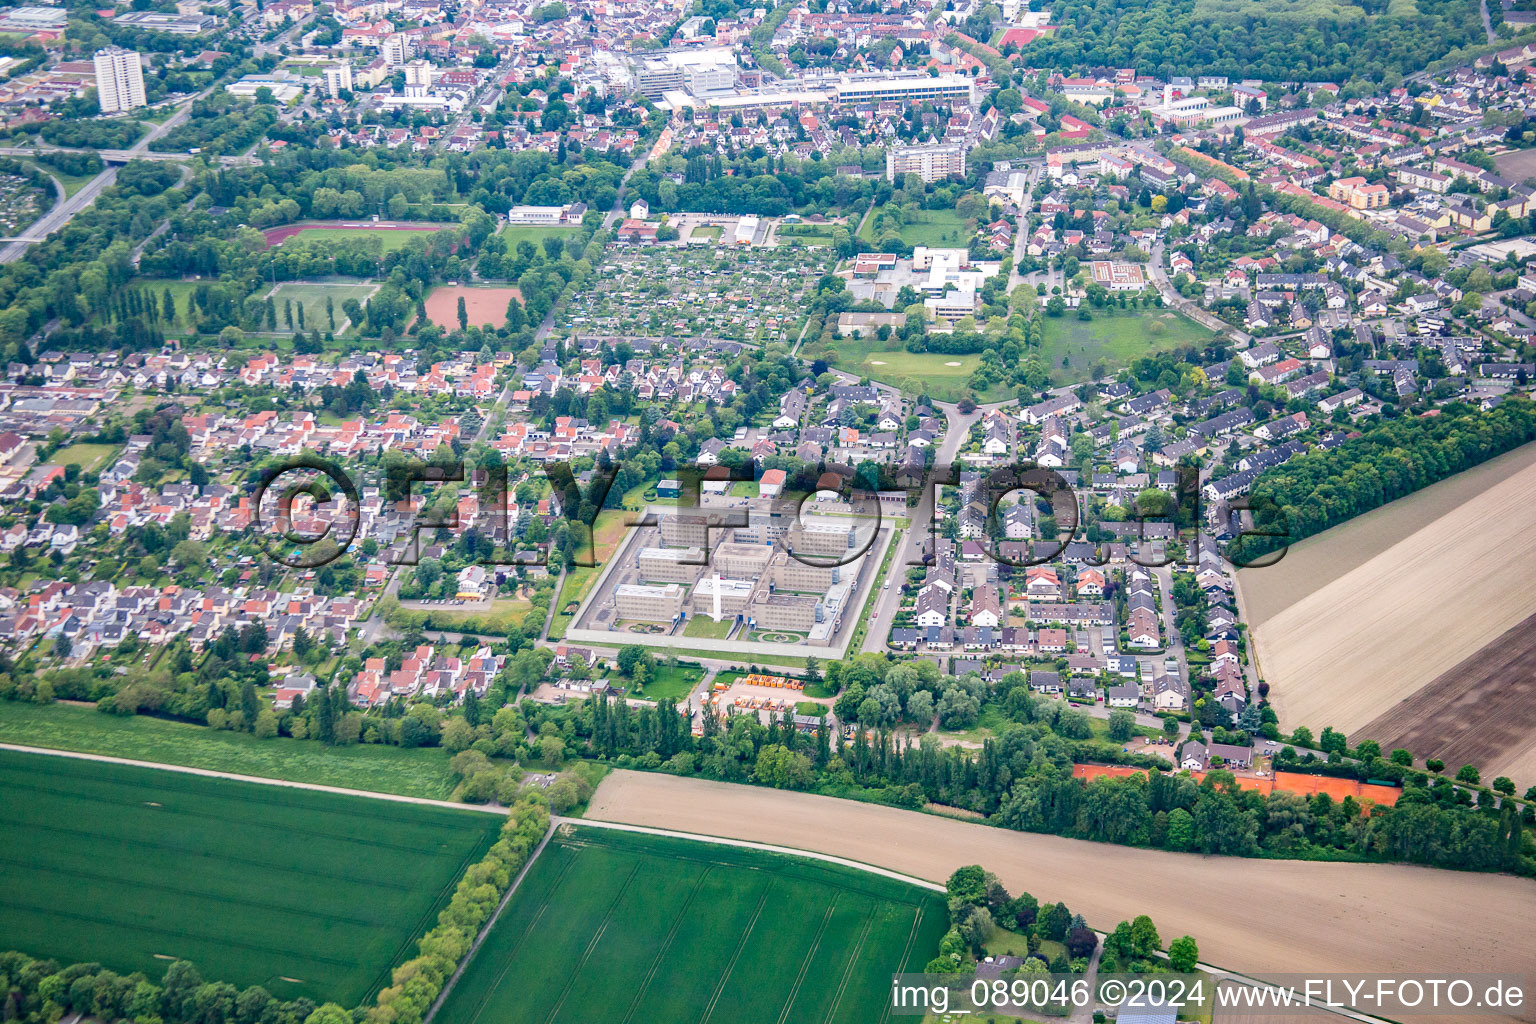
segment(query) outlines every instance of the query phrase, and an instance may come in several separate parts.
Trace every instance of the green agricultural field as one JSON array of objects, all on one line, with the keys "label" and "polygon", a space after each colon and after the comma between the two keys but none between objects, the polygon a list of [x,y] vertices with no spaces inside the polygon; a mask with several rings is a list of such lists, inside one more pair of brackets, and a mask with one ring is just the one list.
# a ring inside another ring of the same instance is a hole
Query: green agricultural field
[{"label": "green agricultural field", "polygon": [[555,836],[533,867],[437,1015],[438,1024],[507,1024],[590,1021],[865,1022],[883,1019],[892,975],[904,969],[917,970],[933,956],[948,923],[943,895],[859,871],[766,852],[576,826]]},{"label": "green agricultural field", "polygon": [[293,302],[296,330],[298,309],[302,306],[306,331],[319,329],[322,333],[332,330],[325,306],[326,298],[330,297],[333,304],[337,331],[346,325],[346,316],[342,307],[346,300],[353,299],[361,304],[377,290],[377,285],[342,280],[335,283],[305,282],[281,282],[271,293],[275,306],[278,332],[292,334],[284,316],[285,304],[289,301]]},{"label": "green agricultural field", "polygon": [[435,917],[461,872],[489,849],[503,820],[495,815],[200,777],[152,769],[0,750],[0,824],[7,839],[0,856],[0,947],[70,962],[97,961],[115,970],[159,975],[169,957],[191,960],[205,977],[243,986],[260,984],[284,998],[306,997],[355,1005],[380,986]]},{"label": "green agricultural field", "polygon": [[263,740],[250,735],[144,716],[122,717],[100,713],[92,708],[61,704],[40,705],[0,700],[0,742],[96,754],[321,785],[433,799],[448,799],[455,783],[442,749],[363,744],[329,748],[317,742],[280,737]]},{"label": "green agricultural field", "polygon": [[1185,345],[1205,345],[1213,336],[1211,332],[1173,310],[1153,308],[1126,312],[1104,310],[1092,311],[1092,320],[1080,321],[1073,311],[1058,317],[1045,317],[1041,360],[1056,384],[1089,380],[1092,364],[1102,360],[1111,371],[1143,356]]},{"label": "green agricultural field", "polygon": [[98,472],[106,465],[107,461],[119,450],[119,446],[112,444],[77,443],[58,450],[46,461],[50,464],[64,466],[75,464],[80,466],[82,472]]},{"label": "green agricultural field", "polygon": [[514,225],[505,225],[499,233],[511,251],[519,241],[528,240],[540,246],[545,238],[555,237],[568,238],[576,235],[580,229],[574,226]]}]

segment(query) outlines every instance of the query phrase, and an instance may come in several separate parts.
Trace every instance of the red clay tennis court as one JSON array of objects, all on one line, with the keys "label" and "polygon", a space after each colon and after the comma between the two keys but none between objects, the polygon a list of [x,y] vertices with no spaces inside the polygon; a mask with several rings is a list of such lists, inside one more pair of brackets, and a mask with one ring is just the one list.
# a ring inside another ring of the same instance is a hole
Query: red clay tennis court
[{"label": "red clay tennis court", "polygon": [[[1300,793],[1308,796],[1318,793],[1326,793],[1337,801],[1349,796],[1388,806],[1394,805],[1402,792],[1396,787],[1364,783],[1355,780],[1282,771],[1274,773],[1273,777],[1259,778],[1239,775],[1235,777],[1238,786],[1267,795],[1275,790]],[[1124,777],[1146,770],[1122,765],[1074,764],[1073,776],[1090,780],[1101,776]],[[1207,773],[1202,771],[1190,771],[1189,775],[1197,781],[1203,781]]]}]

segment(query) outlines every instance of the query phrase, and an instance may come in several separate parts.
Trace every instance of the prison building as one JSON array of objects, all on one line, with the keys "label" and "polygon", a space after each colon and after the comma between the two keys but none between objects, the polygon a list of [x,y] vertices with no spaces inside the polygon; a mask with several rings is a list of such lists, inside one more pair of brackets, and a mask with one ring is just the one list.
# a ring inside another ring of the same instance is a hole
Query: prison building
[{"label": "prison building", "polygon": [[704,568],[704,551],[701,547],[673,548],[648,547],[640,551],[637,559],[640,578],[646,581],[691,584]]},{"label": "prison building", "polygon": [[840,578],[843,567],[831,566],[809,565],[793,557],[788,552],[778,552],[770,564],[769,577],[775,588],[781,590],[825,594]]},{"label": "prison building", "polygon": [[818,599],[813,597],[784,594],[761,595],[753,604],[750,613],[755,621],[756,629],[760,631],[780,630],[809,633],[817,620]]},{"label": "prison building", "polygon": [[676,582],[662,585],[622,584],[614,589],[614,600],[617,618],[622,621],[672,622],[682,611],[686,590]]},{"label": "prison building", "polygon": [[659,525],[659,532],[665,542],[673,546],[707,548],[709,541],[709,519],[702,515],[674,515],[660,516]]},{"label": "prison building", "polygon": [[773,550],[762,544],[730,542],[721,544],[713,552],[710,562],[710,569],[730,578],[741,580],[758,580],[765,574]]},{"label": "prison building", "polygon": [[721,618],[733,618],[747,609],[755,585],[749,581],[719,578],[710,576],[699,581],[692,590],[691,614],[713,617],[716,611],[716,597],[717,589],[719,596],[718,611]]},{"label": "prison building", "polygon": [[853,541],[853,520],[818,517],[809,519],[801,518],[788,532],[788,549],[802,557],[816,556],[838,558],[845,558]]}]

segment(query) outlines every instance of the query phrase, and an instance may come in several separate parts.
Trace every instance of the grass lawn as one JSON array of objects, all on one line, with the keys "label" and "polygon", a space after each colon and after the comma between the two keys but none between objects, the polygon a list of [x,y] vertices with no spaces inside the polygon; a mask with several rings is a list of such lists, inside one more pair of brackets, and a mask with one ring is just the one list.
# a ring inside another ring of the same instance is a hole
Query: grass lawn
[{"label": "grass lawn", "polygon": [[499,233],[505,240],[510,250],[514,250],[517,243],[526,239],[542,247],[542,240],[551,237],[569,237],[577,234],[580,229],[574,226],[517,225],[506,225]]},{"label": "grass lawn", "polygon": [[1184,345],[1203,345],[1211,339],[1212,333],[1172,310],[1154,308],[1134,311],[1094,311],[1091,321],[1080,321],[1072,311],[1060,317],[1045,317],[1040,359],[1057,384],[1089,380],[1092,365],[1101,360],[1112,370],[1126,365],[1136,358]]},{"label": "grass lawn", "polygon": [[147,717],[117,717],[79,706],[60,704],[42,706],[17,702],[0,702],[0,742],[90,753],[278,779],[434,799],[448,799],[454,784],[444,750],[374,745],[326,747],[317,742],[278,737],[262,741],[247,733],[218,731],[202,726]]},{"label": "grass lawn", "polygon": [[688,242],[701,241],[716,241],[721,237],[722,227],[715,225],[705,225],[692,228],[688,238]]},{"label": "grass lawn", "polygon": [[66,199],[72,196],[97,176],[92,174],[80,175],[70,175],[45,164],[32,164],[40,171],[58,180],[64,189]]},{"label": "grass lawn", "polygon": [[[927,393],[935,399],[953,401],[970,392],[967,382],[980,363],[980,356],[907,352],[895,338],[883,342],[873,337],[835,341],[825,358],[840,369],[899,387],[911,394]],[[977,397],[991,401],[989,392]],[[1006,389],[997,388],[999,399]]]},{"label": "grass lawn", "polygon": [[703,669],[697,666],[680,664],[676,666],[658,665],[652,680],[643,690],[636,690],[633,695],[649,700],[657,700],[668,699],[680,703],[694,693],[703,677]]},{"label": "grass lawn", "polygon": [[[903,242],[910,246],[923,245],[933,247],[964,247],[969,241],[964,220],[953,210],[922,210],[917,213],[917,221],[902,225],[900,236]],[[861,226],[858,238],[868,243],[877,242],[872,229],[875,218],[869,217]]]},{"label": "grass lawn", "polygon": [[352,1006],[389,980],[389,972],[435,918],[452,884],[494,841],[502,820],[496,815],[257,785],[142,768],[0,751],[1,823],[7,839],[0,861],[0,946],[69,962],[97,961],[122,973],[141,971],[158,978],[170,957],[192,960],[204,977],[243,986],[259,984],[283,998],[307,997]]},{"label": "grass lawn", "polygon": [[735,624],[734,616],[729,618],[723,618],[718,624],[707,614],[691,616],[685,625],[682,635],[695,638],[720,639],[725,639]]},{"label": "grass lawn", "polygon": [[189,327],[189,313],[193,293],[200,282],[178,280],[150,279],[138,279],[130,287],[143,293],[146,299],[153,298],[159,308],[163,302],[163,294],[169,289],[176,308],[176,321],[169,333],[176,333],[177,329],[184,331]]},{"label": "grass lawn", "polygon": [[106,444],[76,443],[60,449],[49,458],[48,463],[63,466],[75,464],[80,466],[82,472],[96,472],[105,466],[107,462],[118,450],[118,445]]},{"label": "grass lawn", "polygon": [[303,244],[311,241],[324,240],[354,242],[364,238],[379,238],[382,242],[382,252],[387,253],[403,249],[413,238],[429,236],[454,225],[438,225],[416,229],[357,229],[314,227],[305,227],[290,238],[291,244]]},{"label": "grass lawn", "polygon": [[429,609],[402,608],[399,613],[405,621],[416,622],[426,629],[454,632],[480,633],[492,635],[504,635],[514,628],[519,628],[534,606],[529,599],[520,597],[509,598],[497,597],[489,610],[464,609],[447,606]]},{"label": "grass lawn", "polygon": [[[272,293],[276,316],[276,331],[292,335],[293,329],[288,328],[284,313],[287,303],[291,301],[294,307],[295,330],[300,307],[303,311],[305,330],[319,330],[323,333],[344,328],[347,319],[342,307],[345,300],[354,299],[361,304],[377,290],[377,285],[367,285],[343,280],[336,283],[292,282],[280,282]],[[332,301],[336,327],[332,328],[325,304],[328,296]]]},{"label": "grass lawn", "polygon": [[555,600],[555,613],[550,625],[549,638],[554,639],[562,638],[574,619],[574,613],[567,613],[564,609],[573,602],[578,606],[596,580],[601,571],[601,567],[576,567],[567,569],[560,591]]},{"label": "grass lawn", "polygon": [[942,895],[856,870],[777,854],[575,826],[546,847],[440,1010],[439,1024],[519,1024],[538,1021],[787,1021],[864,1022],[884,1018],[893,972],[921,969],[949,925]]},{"label": "grass lawn", "polygon": [[795,246],[800,245],[823,246],[831,245],[833,241],[833,232],[837,225],[827,224],[791,224],[780,226],[775,235],[776,244],[780,246]]}]

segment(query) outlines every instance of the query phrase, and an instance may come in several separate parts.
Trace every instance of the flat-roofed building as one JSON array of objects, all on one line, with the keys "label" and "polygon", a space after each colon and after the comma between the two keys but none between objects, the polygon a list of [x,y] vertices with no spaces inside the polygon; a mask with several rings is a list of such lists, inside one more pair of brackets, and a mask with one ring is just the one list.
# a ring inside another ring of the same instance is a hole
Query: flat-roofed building
[{"label": "flat-roofed building", "polygon": [[932,182],[955,176],[963,177],[966,172],[966,152],[963,146],[956,144],[936,144],[923,146],[892,146],[887,150],[886,177],[892,182],[909,173],[916,174],[925,182]]},{"label": "flat-roofed building", "polygon": [[848,520],[838,520],[825,517],[799,519],[788,533],[788,545],[790,551],[803,557],[814,556],[844,558],[853,542],[853,523]]},{"label": "flat-roofed building", "polygon": [[672,622],[682,611],[686,592],[680,584],[668,583],[663,585],[621,584],[614,589],[614,601],[617,618],[622,621]]},{"label": "flat-roofed building", "polygon": [[733,618],[746,610],[754,590],[754,584],[750,581],[727,579],[722,577],[708,576],[698,581],[692,589],[691,614],[714,617],[718,613],[720,618]]},{"label": "flat-roofed building", "polygon": [[701,547],[675,548],[650,547],[641,550],[637,560],[640,578],[646,581],[683,583],[692,583],[704,566],[704,553]]},{"label": "flat-roofed building", "polygon": [[831,90],[833,101],[841,105],[875,104],[890,101],[918,104],[925,102],[957,102],[974,106],[976,101],[976,89],[974,81],[967,75],[949,73],[933,76],[923,73],[902,73],[896,74],[865,76],[843,76],[833,83]]},{"label": "flat-roofed building", "polygon": [[770,580],[777,589],[809,593],[825,593],[840,580],[842,567],[810,565],[790,556],[787,552],[779,552],[774,557],[769,568]]},{"label": "flat-roofed building", "polygon": [[708,518],[700,515],[690,515],[673,514],[660,516],[659,531],[662,537],[668,544],[687,547],[706,547],[709,539]]},{"label": "flat-roofed building", "polygon": [[809,633],[817,620],[818,598],[786,594],[761,595],[752,603],[750,612],[757,630],[779,630]]},{"label": "flat-roofed building", "polygon": [[756,580],[762,577],[767,568],[774,549],[766,545],[734,541],[718,545],[710,558],[710,569],[728,577],[744,580]]}]

